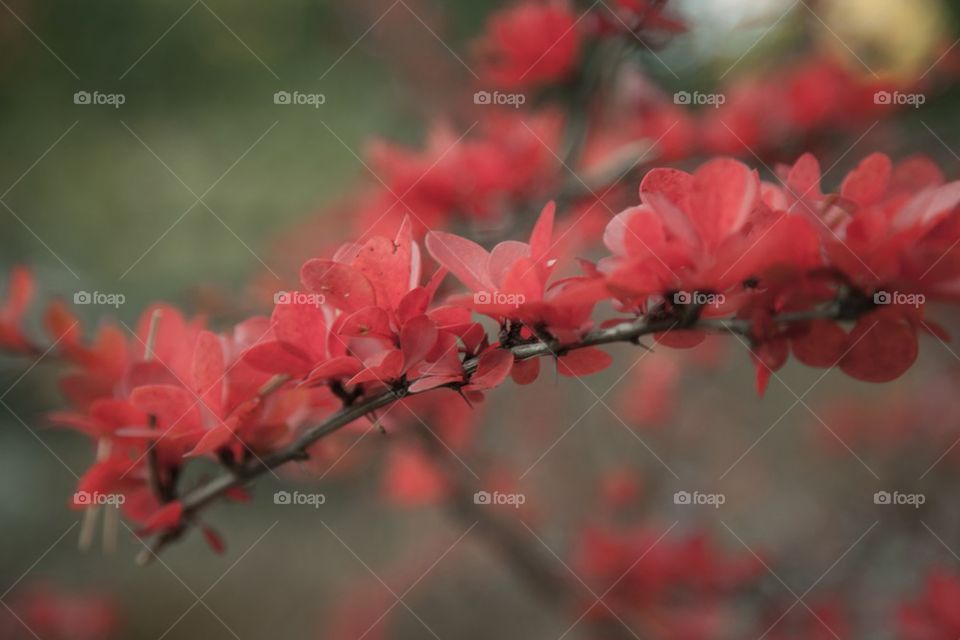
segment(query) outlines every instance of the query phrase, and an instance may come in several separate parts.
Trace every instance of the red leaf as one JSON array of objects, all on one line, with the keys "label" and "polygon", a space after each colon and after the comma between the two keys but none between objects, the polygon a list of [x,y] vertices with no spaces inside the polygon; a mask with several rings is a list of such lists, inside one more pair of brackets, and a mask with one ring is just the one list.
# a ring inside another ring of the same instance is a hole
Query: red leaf
[{"label": "red leaf", "polygon": [[939,222],[960,204],[960,180],[937,187],[926,189],[917,193],[899,211],[893,221],[893,228],[899,230],[915,226],[919,228],[931,227]]},{"label": "red leaf", "polygon": [[480,356],[477,369],[470,380],[470,384],[465,387],[466,390],[480,390],[494,388],[503,382],[510,373],[513,365],[514,357],[512,352],[502,349],[491,349]]},{"label": "red leaf", "polygon": [[350,266],[328,260],[314,259],[305,263],[301,270],[301,280],[306,288],[325,297],[325,302],[345,311],[353,311],[376,304],[375,294],[373,286],[364,274]]},{"label": "red leaf", "polygon": [[632,256],[657,255],[666,242],[665,230],[661,219],[654,210],[646,206],[638,206],[629,208],[619,214],[608,224],[604,234],[604,242],[615,253]]},{"label": "red leaf", "polygon": [[595,347],[581,348],[559,357],[557,364],[559,375],[571,377],[589,375],[604,370],[612,364],[612,357],[605,352]]},{"label": "red leaf", "polygon": [[320,364],[309,373],[308,382],[314,382],[351,377],[355,375],[363,368],[363,363],[355,357],[349,356],[338,356]]},{"label": "red leaf", "polygon": [[401,351],[394,349],[376,354],[365,362],[365,368],[348,381],[348,384],[357,384],[363,382],[379,382],[383,383],[398,379],[402,373],[404,357]]},{"label": "red leaf", "polygon": [[389,316],[385,310],[379,307],[367,307],[357,311],[345,318],[337,332],[343,335],[359,337],[380,336],[392,338],[393,334],[390,324]]},{"label": "red leaf", "polygon": [[428,375],[420,378],[412,383],[407,389],[412,393],[420,393],[426,391],[452,383],[462,381],[463,375],[455,375],[449,374],[447,375]]},{"label": "red leaf", "polygon": [[519,385],[525,385],[533,383],[539,375],[540,369],[540,363],[539,358],[532,358],[524,360],[517,360],[514,364],[511,374],[513,381]]},{"label": "red leaf", "polygon": [[[509,285],[504,284],[505,277],[519,260],[530,258],[530,247],[526,243],[509,240],[497,244],[493,249],[489,257],[486,273],[488,274],[490,282],[495,288],[502,287],[507,290],[514,291]],[[532,265],[532,261],[525,269],[529,270]]]},{"label": "red leaf", "polygon": [[135,407],[156,418],[156,426],[160,432],[174,428],[177,432],[190,431],[200,427],[200,419],[196,399],[183,388],[170,385],[148,385],[134,389],[130,394],[130,401]]},{"label": "red leaf", "polygon": [[653,336],[656,342],[665,346],[678,349],[687,349],[695,347],[702,343],[706,338],[706,332],[684,329],[654,333]]},{"label": "red leaf", "polygon": [[18,321],[25,312],[34,294],[35,286],[34,278],[30,270],[22,266],[14,266],[10,273],[6,298],[0,310],[0,319],[12,322]]},{"label": "red leaf", "polygon": [[878,318],[874,315],[869,315],[860,319],[851,332],[849,338],[851,346],[841,361],[840,368],[851,377],[868,382],[887,382],[897,378],[907,371],[917,358],[918,352],[918,343],[915,329],[906,323],[887,318]]},{"label": "red leaf", "polygon": [[545,259],[552,248],[551,245],[556,207],[555,202],[550,201],[542,210],[531,234],[530,239],[530,254],[535,262],[539,262]]},{"label": "red leaf", "polygon": [[54,300],[48,307],[44,315],[44,322],[48,335],[64,349],[68,350],[78,344],[81,337],[80,326],[77,319],[66,307],[62,301]]},{"label": "red leaf", "polygon": [[369,280],[375,290],[378,305],[387,308],[396,308],[405,294],[410,290],[412,251],[409,230],[409,222],[406,222],[406,240],[396,242],[381,236],[373,237],[362,246],[353,262],[353,266]]},{"label": "red leaf", "polygon": [[843,356],[849,342],[846,332],[837,324],[828,320],[818,319],[810,322],[808,330],[802,334],[792,338],[791,343],[793,352],[798,361],[813,367],[831,367],[837,365],[841,357]]},{"label": "red leaf", "polygon": [[786,179],[786,183],[790,190],[793,198],[801,199],[808,198],[816,198],[822,196],[820,188],[821,174],[820,164],[812,153],[806,153],[799,157],[791,168]]},{"label": "red leaf", "polygon": [[889,157],[881,153],[874,153],[863,159],[854,170],[845,177],[841,187],[841,195],[855,202],[861,206],[868,206],[879,200],[887,190],[892,172],[892,164]]},{"label": "red leaf", "polygon": [[297,377],[305,376],[311,369],[312,361],[304,352],[291,344],[274,341],[257,344],[243,353],[242,359],[252,367],[265,373],[274,374],[287,374]]},{"label": "red leaf", "polygon": [[495,287],[489,280],[487,273],[489,254],[481,246],[470,240],[448,233],[437,231],[432,231],[426,235],[425,242],[427,249],[436,261],[452,273],[472,291],[492,291]]},{"label": "red leaf", "polygon": [[423,361],[433,348],[438,338],[438,330],[435,322],[423,314],[414,318],[405,324],[401,331],[400,342],[404,360],[403,365],[403,371],[407,370]]},{"label": "red leaf", "polygon": [[426,314],[433,293],[422,287],[417,287],[408,292],[400,302],[397,308],[397,318],[401,324],[418,315]]},{"label": "red leaf", "polygon": [[669,168],[653,168],[645,175],[640,186],[640,193],[642,200],[646,194],[659,193],[678,209],[682,211],[687,211],[689,194],[693,183],[693,176],[681,170]]},{"label": "red leaf", "polygon": [[755,367],[755,390],[758,396],[763,396],[768,385],[773,372],[761,362],[757,360]]},{"label": "red leaf", "polygon": [[151,515],[145,522],[143,526],[138,533],[141,536],[172,529],[179,526],[181,522],[183,514],[183,505],[179,500],[165,505]]},{"label": "red leaf", "polygon": [[[98,493],[121,493],[134,488],[142,481],[141,477],[136,471],[136,467],[133,461],[124,456],[113,456],[100,462],[95,463],[82,475],[77,484],[77,491],[91,494]],[[90,505],[81,505],[73,499],[74,507],[84,508]]]},{"label": "red leaf", "polygon": [[755,348],[751,353],[756,365],[756,390],[759,396],[764,395],[770,377],[785,364],[789,356],[789,344],[785,337],[776,337],[765,341]]},{"label": "red leaf", "polygon": [[697,227],[703,240],[709,245],[716,245],[732,233],[742,228],[754,207],[759,194],[759,180],[755,172],[739,161],[726,158],[719,158],[708,162],[697,169],[693,177],[692,191],[688,215]]},{"label": "red leaf", "polygon": [[187,457],[192,457],[210,454],[231,443],[235,437],[233,432],[224,422],[216,425],[205,433],[193,449],[186,454]]},{"label": "red leaf", "polygon": [[428,504],[442,497],[446,489],[446,481],[443,475],[434,465],[431,459],[418,449],[400,446],[392,448],[387,460],[387,467],[383,479],[388,496],[396,502],[405,506],[414,506]]},{"label": "red leaf", "polygon": [[47,418],[54,426],[75,430],[92,438],[99,438],[107,435],[98,423],[85,415],[72,412],[62,411],[55,411],[47,414]]},{"label": "red leaf", "polygon": [[321,308],[315,304],[292,302],[285,302],[276,305],[271,316],[271,322],[274,335],[279,342],[294,345],[314,362],[322,360],[326,352],[326,322]]},{"label": "red leaf", "polygon": [[90,417],[106,427],[108,431],[128,426],[141,426],[147,424],[147,418],[144,412],[135,407],[127,401],[110,398],[101,398],[92,403],[89,410]]},{"label": "red leaf", "polygon": [[224,541],[218,532],[211,528],[204,525],[201,530],[208,545],[216,554],[221,555],[225,552],[226,548]]},{"label": "red leaf", "polygon": [[214,333],[207,331],[202,331],[198,337],[194,352],[192,367],[193,390],[200,396],[208,408],[217,416],[221,415],[222,407],[223,381],[225,366],[223,349],[219,337]]}]

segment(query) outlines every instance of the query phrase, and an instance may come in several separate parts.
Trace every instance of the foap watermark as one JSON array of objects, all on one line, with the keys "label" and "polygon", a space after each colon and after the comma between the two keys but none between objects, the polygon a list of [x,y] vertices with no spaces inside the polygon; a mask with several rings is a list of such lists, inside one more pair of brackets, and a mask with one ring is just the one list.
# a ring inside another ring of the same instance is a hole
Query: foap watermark
[{"label": "foap watermark", "polygon": [[875,305],[888,305],[911,306],[918,308],[925,304],[925,295],[918,293],[907,293],[896,291],[878,291],[874,293],[873,300]]},{"label": "foap watermark", "polygon": [[518,110],[526,101],[526,96],[521,93],[505,93],[498,91],[491,92],[482,90],[474,93],[474,104],[479,105],[488,105],[511,106]]},{"label": "foap watermark", "polygon": [[673,500],[675,505],[708,505],[718,509],[721,505],[725,504],[726,500],[725,494],[719,493],[705,493],[698,491],[688,492],[690,491],[678,491],[674,493]]},{"label": "foap watermark", "polygon": [[305,93],[298,91],[289,92],[281,90],[274,93],[273,98],[274,104],[281,105],[302,105],[311,106],[317,109],[322,105],[326,103],[326,98],[325,94],[319,93]]},{"label": "foap watermark", "polygon": [[483,491],[479,491],[474,494],[474,503],[478,505],[509,505],[518,508],[526,502],[525,494],[519,493],[504,493],[497,491],[491,492]]},{"label": "foap watermark", "polygon": [[717,109],[726,102],[726,96],[721,93],[705,93],[698,91],[691,92],[685,91],[679,91],[674,94],[674,103],[678,105],[697,106],[711,106]]},{"label": "foap watermark", "polygon": [[890,492],[888,491],[878,491],[874,493],[873,500],[875,505],[904,505],[911,506],[917,509],[926,502],[925,494],[919,493],[904,493],[897,491]]},{"label": "foap watermark", "polygon": [[879,105],[910,106],[917,108],[926,103],[926,96],[921,93],[905,93],[898,91],[887,91],[881,90],[874,93],[874,104]]},{"label": "foap watermark", "polygon": [[78,491],[74,493],[73,500],[74,505],[86,507],[91,506],[101,506],[105,505],[114,506],[119,506],[125,503],[127,497],[122,494],[113,494],[97,492]]},{"label": "foap watermark", "polygon": [[525,302],[525,297],[523,294],[498,292],[479,291],[474,294],[474,303],[477,305],[486,305],[511,306],[518,307]]},{"label": "foap watermark", "polygon": [[678,291],[673,294],[672,299],[674,304],[686,306],[690,305],[719,307],[725,303],[725,297],[723,294],[695,291],[691,292],[685,291]]},{"label": "foap watermark", "polygon": [[73,93],[73,102],[77,105],[104,105],[111,106],[117,109],[126,102],[126,98],[124,94],[120,93],[104,93],[97,91],[88,92],[90,91],[81,90]]},{"label": "foap watermark", "polygon": [[107,293],[96,291],[93,292],[83,291],[74,292],[73,301],[75,305],[92,305],[111,306],[118,308],[125,303],[125,295],[121,293]]},{"label": "foap watermark", "polygon": [[278,505],[305,506],[309,506],[317,509],[326,502],[325,494],[319,493],[305,493],[298,491],[289,492],[281,490],[274,493],[273,502]]},{"label": "foap watermark", "polygon": [[319,306],[325,303],[325,297],[323,294],[309,293],[297,291],[281,291],[274,294],[274,304],[280,305],[285,304],[312,305]]}]

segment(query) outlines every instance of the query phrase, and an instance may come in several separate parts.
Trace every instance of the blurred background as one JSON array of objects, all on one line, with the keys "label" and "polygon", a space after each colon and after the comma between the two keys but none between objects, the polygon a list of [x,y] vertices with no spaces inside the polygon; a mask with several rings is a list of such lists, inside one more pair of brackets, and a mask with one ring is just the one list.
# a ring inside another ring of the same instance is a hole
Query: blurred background
[{"label": "blurred background", "polygon": [[[33,267],[44,298],[94,291],[123,294],[123,305],[73,308],[91,326],[106,315],[132,326],[147,303],[162,299],[225,323],[269,306],[250,289],[252,280],[289,284],[289,266],[278,238],[297,234],[299,245],[324,248],[345,238],[352,212],[328,206],[373,176],[363,158],[371,137],[417,145],[454,93],[472,84],[463,60],[497,2],[406,0],[245,2],[173,0],[87,2],[2,0],[0,12],[0,268],[5,276],[16,263]],[[636,521],[657,531],[710,530],[720,547],[777,558],[780,577],[798,594],[857,590],[861,618],[885,638],[881,612],[917,584],[919,567],[937,561],[960,566],[960,519],[952,508],[960,409],[951,397],[960,373],[958,348],[931,338],[923,341],[920,363],[904,379],[880,388],[791,362],[761,400],[752,394],[752,369],[742,346],[727,338],[677,356],[615,350],[616,367],[585,382],[543,376],[531,390],[501,389],[483,415],[480,441],[464,464],[486,468],[491,459],[523,477],[527,522],[560,557],[568,556],[612,469],[642,478],[634,497]],[[146,569],[132,564],[140,543],[123,528],[116,552],[77,551],[78,513],[67,508],[77,478],[94,454],[80,437],[46,428],[44,413],[61,405],[54,365],[0,361],[0,527],[0,633],[9,638],[293,638],[362,637],[341,620],[355,609],[392,610],[365,637],[419,638],[559,637],[574,622],[542,606],[464,523],[429,505],[409,507],[384,499],[377,470],[391,437],[371,436],[356,449],[366,456],[351,473],[323,477],[323,508],[284,509],[269,498],[287,482],[263,481],[248,507],[214,507],[206,517],[227,535],[228,551],[217,557],[194,535]],[[870,150],[931,155],[952,179],[960,169],[955,42],[960,33],[957,3],[937,0],[841,0],[804,3],[785,0],[691,0],[675,3],[690,29],[661,50],[640,54],[644,72],[668,94],[694,87],[717,87],[757,73],[773,77],[803,51],[826,56],[852,73],[898,80],[937,79],[922,107],[904,109],[875,130],[868,118],[821,159],[830,186]],[[922,514],[878,512],[871,499],[875,490],[917,485],[929,497]],[[724,508],[677,509],[673,492],[712,487],[728,496]],[[275,104],[280,91],[324,94],[320,106]],[[876,521],[870,544],[859,547],[820,583],[819,578]],[[637,406],[642,383],[660,391],[663,411]],[[849,398],[865,399],[875,415],[844,408]],[[682,364],[693,370],[674,386],[670,373]],[[791,603],[789,590],[774,580],[770,591]],[[956,330],[956,318],[937,318]]]}]

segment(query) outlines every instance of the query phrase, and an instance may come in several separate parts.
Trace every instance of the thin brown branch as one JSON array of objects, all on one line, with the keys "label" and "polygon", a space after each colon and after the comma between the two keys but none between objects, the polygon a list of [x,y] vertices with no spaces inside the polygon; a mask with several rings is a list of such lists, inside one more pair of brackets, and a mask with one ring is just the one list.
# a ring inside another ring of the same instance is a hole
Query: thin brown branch
[{"label": "thin brown branch", "polygon": [[[361,418],[410,394],[407,383],[398,383],[394,387],[361,399],[335,413],[322,423],[306,429],[288,445],[262,458],[254,459],[186,493],[182,498],[184,519],[188,522],[196,512],[233,489],[243,486],[261,475],[288,463],[309,458],[307,449],[316,442]],[[555,339],[541,340],[510,347],[517,360],[561,354],[593,346],[616,343],[637,343],[642,337],[661,332],[695,330],[738,334],[751,338],[750,321],[731,318],[698,318],[691,322],[682,322],[675,318],[651,321],[645,318],[638,319],[587,333],[577,341],[565,343]],[[848,319],[841,310],[842,305],[832,304],[816,310],[781,315],[776,320],[785,324],[801,322],[816,318]],[[153,555],[172,541],[167,537],[159,536],[138,559],[148,563]],[[465,380],[477,370],[478,358],[471,358],[463,363]]]}]

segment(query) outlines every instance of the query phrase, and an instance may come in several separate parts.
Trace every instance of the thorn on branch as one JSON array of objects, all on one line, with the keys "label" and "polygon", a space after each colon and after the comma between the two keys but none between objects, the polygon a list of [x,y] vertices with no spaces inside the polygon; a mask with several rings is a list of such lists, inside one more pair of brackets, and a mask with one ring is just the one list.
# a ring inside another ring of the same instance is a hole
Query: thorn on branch
[{"label": "thorn on branch", "polygon": [[342,402],[345,407],[351,407],[362,395],[362,389],[358,386],[351,390],[348,390],[341,381],[337,380],[330,383],[329,387],[332,393]]},{"label": "thorn on branch", "polygon": [[463,391],[462,385],[456,385],[455,390],[458,394],[471,409],[475,409],[473,404]]},{"label": "thorn on branch", "polygon": [[222,465],[231,470],[235,469],[237,465],[237,461],[233,451],[228,447],[224,447],[216,451],[218,460]]}]

